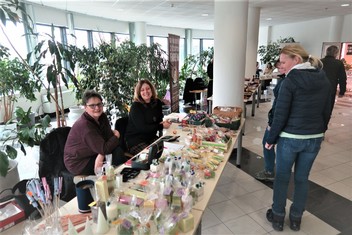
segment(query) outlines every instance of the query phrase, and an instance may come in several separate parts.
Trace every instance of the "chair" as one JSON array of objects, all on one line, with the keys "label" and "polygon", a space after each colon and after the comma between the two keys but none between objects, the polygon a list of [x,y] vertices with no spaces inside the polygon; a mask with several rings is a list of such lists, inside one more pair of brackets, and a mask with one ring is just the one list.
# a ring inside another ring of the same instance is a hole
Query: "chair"
[{"label": "chair", "polygon": [[126,117],[122,117],[116,120],[115,125],[115,130],[118,130],[120,134],[120,145],[124,152],[124,155],[129,158],[133,157],[133,155],[129,153],[128,152],[125,138],[125,134],[128,123],[128,116]]},{"label": "chair", "polygon": [[39,172],[39,178],[46,177],[48,183],[50,187],[52,194],[54,188],[53,183],[53,179],[60,176],[63,177],[62,190],[60,195],[60,199],[67,202],[74,198],[76,195],[75,185],[73,179],[74,175],[69,172],[65,166],[64,161],[64,149],[68,135],[70,131],[71,127],[59,127],[50,132],[40,143],[40,149]]},{"label": "chair", "polygon": [[192,78],[188,78],[187,80],[186,78],[186,82],[185,84],[183,96],[184,104],[191,103],[189,104],[193,104],[195,101],[194,94],[193,94],[188,91],[194,90],[193,87],[193,80]]}]

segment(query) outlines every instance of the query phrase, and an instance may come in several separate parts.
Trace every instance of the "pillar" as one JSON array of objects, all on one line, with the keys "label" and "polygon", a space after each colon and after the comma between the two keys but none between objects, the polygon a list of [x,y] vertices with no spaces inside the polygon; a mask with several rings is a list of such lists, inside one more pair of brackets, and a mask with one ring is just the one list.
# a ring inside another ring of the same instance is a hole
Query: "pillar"
[{"label": "pillar", "polygon": [[146,23],[144,22],[135,22],[135,44],[137,45],[146,44],[147,40],[146,29]]},{"label": "pillar", "polygon": [[68,44],[73,45],[77,45],[76,42],[76,38],[74,37],[75,33],[74,26],[74,18],[72,13],[67,13],[66,17],[67,17],[68,34],[67,37]]},{"label": "pillar", "polygon": [[254,7],[250,7],[248,11],[248,26],[247,37],[246,58],[245,77],[250,78],[254,75],[255,75],[256,69],[257,54],[258,46],[259,29],[260,17],[260,8]]},{"label": "pillar", "polygon": [[192,30],[190,29],[185,29],[185,58],[188,58],[186,57],[192,54],[192,41],[193,37],[192,34]]},{"label": "pillar", "polygon": [[248,9],[248,2],[225,1],[215,0],[214,7],[214,76],[213,99],[214,106],[234,106],[243,107],[244,80],[246,57],[247,33]]},{"label": "pillar", "polygon": [[342,29],[343,29],[344,16],[335,16],[331,17],[331,18],[329,34],[329,42],[341,42]]}]

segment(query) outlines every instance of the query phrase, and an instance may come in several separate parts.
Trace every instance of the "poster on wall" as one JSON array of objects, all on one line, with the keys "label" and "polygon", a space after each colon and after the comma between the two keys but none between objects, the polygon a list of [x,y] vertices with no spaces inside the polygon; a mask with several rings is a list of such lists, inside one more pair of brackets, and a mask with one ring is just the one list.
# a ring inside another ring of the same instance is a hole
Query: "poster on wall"
[{"label": "poster on wall", "polygon": [[179,46],[180,36],[171,34],[169,34],[168,37],[168,46],[169,62],[171,74],[170,79],[170,89],[171,107],[171,111],[174,112],[179,112],[179,59]]},{"label": "poster on wall", "polygon": [[338,47],[339,51],[339,54],[338,54],[336,59],[339,59],[341,54],[341,47],[342,43],[340,42],[323,42],[322,49],[321,58],[324,58],[326,54],[326,49],[330,46],[334,45]]}]

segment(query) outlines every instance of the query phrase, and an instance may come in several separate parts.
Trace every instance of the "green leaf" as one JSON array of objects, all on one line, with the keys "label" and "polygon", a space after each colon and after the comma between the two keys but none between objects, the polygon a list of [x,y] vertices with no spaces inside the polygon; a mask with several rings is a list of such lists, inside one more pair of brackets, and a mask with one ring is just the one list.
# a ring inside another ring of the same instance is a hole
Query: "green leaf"
[{"label": "green leaf", "polygon": [[1,151],[0,152],[0,175],[4,177],[8,174],[7,173],[9,165],[9,161],[7,156],[5,152]]}]

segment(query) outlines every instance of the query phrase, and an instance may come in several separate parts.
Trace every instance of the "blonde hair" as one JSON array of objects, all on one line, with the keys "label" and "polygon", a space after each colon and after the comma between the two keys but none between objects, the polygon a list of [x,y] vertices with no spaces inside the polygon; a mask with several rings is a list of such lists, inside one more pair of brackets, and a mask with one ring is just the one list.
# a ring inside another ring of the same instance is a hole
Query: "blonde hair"
[{"label": "blonde hair", "polygon": [[157,97],[157,95],[156,90],[154,86],[150,81],[146,79],[139,80],[135,87],[134,91],[134,95],[133,100],[137,102],[144,103],[146,103],[145,102],[141,96],[141,89],[144,83],[150,86],[152,93],[152,95],[151,100],[155,100]]},{"label": "blonde hair", "polygon": [[301,45],[297,44],[289,44],[291,45],[286,45],[280,52],[280,54],[284,54],[288,56],[293,59],[295,57],[299,58],[300,62],[303,63],[308,62],[314,67],[318,69],[321,69],[323,66],[322,62],[319,59],[308,54],[304,48]]}]

